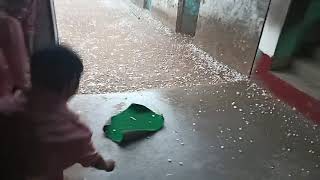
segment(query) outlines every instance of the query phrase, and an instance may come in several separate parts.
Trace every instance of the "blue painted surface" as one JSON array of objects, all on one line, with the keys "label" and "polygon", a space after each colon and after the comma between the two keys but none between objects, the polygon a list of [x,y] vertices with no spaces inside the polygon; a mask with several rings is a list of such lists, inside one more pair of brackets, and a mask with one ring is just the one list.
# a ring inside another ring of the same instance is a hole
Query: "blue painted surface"
[{"label": "blue painted surface", "polygon": [[197,25],[197,21],[199,12],[200,4],[200,0],[185,0],[185,1],[182,18],[182,32],[187,33],[185,34],[195,35]]},{"label": "blue painted surface", "polygon": [[146,0],[145,3],[145,8],[149,10],[151,10],[152,2],[152,0]]},{"label": "blue painted surface", "polygon": [[185,13],[192,16],[198,16],[199,12],[200,4],[200,0],[186,0],[185,3],[184,9],[184,13]]}]

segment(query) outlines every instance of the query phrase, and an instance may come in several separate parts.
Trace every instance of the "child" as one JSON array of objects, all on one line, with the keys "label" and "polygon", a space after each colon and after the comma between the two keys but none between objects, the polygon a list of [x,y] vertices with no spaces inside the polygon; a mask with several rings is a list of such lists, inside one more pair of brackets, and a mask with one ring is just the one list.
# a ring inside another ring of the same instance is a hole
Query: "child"
[{"label": "child", "polygon": [[97,152],[93,146],[91,139],[92,134],[88,127],[79,121],[79,117],[67,107],[67,102],[77,91],[83,69],[83,65],[78,55],[68,48],[60,46],[55,46],[36,53],[31,57],[31,81],[32,87],[27,96],[27,103],[24,113],[21,114],[22,120],[16,130],[21,133],[19,140],[22,152],[21,157],[24,157],[26,171],[25,173],[27,177],[49,180],[63,180],[63,169],[71,166],[76,163],[79,163],[86,167],[92,167],[110,172],[114,169],[116,163],[112,160],[104,160],[102,156]]}]

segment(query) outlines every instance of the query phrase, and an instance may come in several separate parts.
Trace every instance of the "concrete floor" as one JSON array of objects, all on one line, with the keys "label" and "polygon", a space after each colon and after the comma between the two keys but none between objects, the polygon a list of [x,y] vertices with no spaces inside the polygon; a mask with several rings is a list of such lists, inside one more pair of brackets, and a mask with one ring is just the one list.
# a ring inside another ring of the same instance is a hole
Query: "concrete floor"
[{"label": "concrete floor", "polygon": [[200,85],[212,85],[223,82],[231,82],[240,80],[246,78],[237,72],[220,63],[203,51],[195,46],[192,38],[176,34],[163,25],[152,17],[149,12],[138,8],[127,0],[55,0],[57,18],[59,34],[62,43],[69,44],[78,51],[83,58],[85,67],[85,72],[81,85],[80,92],[86,94],[133,91],[156,88],[188,87]]},{"label": "concrete floor", "polygon": [[[94,132],[93,140],[98,150],[107,158],[114,158],[117,162],[117,168],[112,174],[92,169],[83,169],[78,164],[64,172],[67,180],[86,179],[98,180],[107,179],[111,180],[130,179],[138,180],[149,179],[159,180],[164,179],[198,179],[203,180],[207,179],[244,180],[284,180],[288,179],[305,180],[318,180],[320,176],[320,144],[319,140],[320,128],[306,119],[293,108],[287,106],[253,83],[245,81],[230,83],[225,83],[214,86],[199,86],[186,89],[182,88],[177,88],[162,90],[153,90],[129,93],[119,93],[103,95],[80,95],[75,97],[69,105],[82,116],[84,120]],[[148,138],[143,139],[124,146],[119,146],[103,136],[102,127],[109,118],[129,106],[132,103],[140,103],[165,116],[165,128]],[[171,164],[167,159],[172,159]],[[178,163],[183,162],[183,167]]]}]

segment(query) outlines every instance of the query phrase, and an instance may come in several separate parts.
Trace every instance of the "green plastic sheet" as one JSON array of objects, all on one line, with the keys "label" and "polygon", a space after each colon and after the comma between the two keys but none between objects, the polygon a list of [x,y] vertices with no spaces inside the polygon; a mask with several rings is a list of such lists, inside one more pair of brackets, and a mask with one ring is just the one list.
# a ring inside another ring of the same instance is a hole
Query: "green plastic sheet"
[{"label": "green plastic sheet", "polygon": [[146,107],[142,105],[136,104],[131,104],[127,109],[120,113],[112,117],[109,124],[105,125],[103,129],[106,136],[116,143],[120,143],[124,141],[125,137],[129,135],[134,133],[145,132],[155,132],[161,129],[164,125],[164,119],[163,115],[156,114],[156,113]]}]

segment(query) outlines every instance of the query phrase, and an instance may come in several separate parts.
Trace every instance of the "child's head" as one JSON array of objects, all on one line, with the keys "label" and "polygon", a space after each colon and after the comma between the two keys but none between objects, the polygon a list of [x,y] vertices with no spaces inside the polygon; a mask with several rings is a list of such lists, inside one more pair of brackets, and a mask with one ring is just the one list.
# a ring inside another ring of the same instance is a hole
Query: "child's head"
[{"label": "child's head", "polygon": [[81,60],[79,56],[75,52],[68,48],[63,46],[54,46],[35,53],[31,58],[31,82],[33,88],[39,88],[60,94],[68,98],[74,94],[75,94],[79,86],[80,79],[83,71],[83,65]]}]

